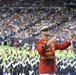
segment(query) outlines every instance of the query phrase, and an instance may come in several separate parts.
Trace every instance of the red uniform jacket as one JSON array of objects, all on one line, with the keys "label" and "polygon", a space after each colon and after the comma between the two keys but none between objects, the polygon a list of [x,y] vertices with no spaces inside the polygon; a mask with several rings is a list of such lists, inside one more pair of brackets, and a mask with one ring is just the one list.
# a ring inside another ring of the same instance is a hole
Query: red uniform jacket
[{"label": "red uniform jacket", "polygon": [[[56,42],[50,45],[46,50],[42,50],[42,45],[47,42],[49,41],[47,40],[40,39],[42,40],[39,40],[36,44],[37,49],[40,56],[41,57],[51,57],[55,56],[55,50],[57,49],[62,50],[66,48],[70,45],[72,44],[66,41],[62,44],[60,44]],[[39,73],[47,73],[56,72],[57,71],[56,66],[56,60],[54,59],[40,59],[40,61],[38,69]]]}]

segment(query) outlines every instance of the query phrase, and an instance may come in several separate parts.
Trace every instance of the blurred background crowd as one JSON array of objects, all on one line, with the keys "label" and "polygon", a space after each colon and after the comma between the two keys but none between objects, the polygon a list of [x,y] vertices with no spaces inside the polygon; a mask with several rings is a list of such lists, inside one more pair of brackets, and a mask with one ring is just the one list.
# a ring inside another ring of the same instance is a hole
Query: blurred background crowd
[{"label": "blurred background crowd", "polygon": [[4,45],[9,46],[16,47],[11,50],[5,49],[0,51],[0,75],[34,75],[38,75],[38,68],[39,56],[36,50],[36,42],[39,38],[40,28],[45,25],[46,25],[49,27],[50,37],[56,36],[56,41],[60,43],[63,43],[64,39],[65,41],[68,35],[68,31],[69,31],[74,35],[71,47],[67,48],[65,51],[61,51],[57,50],[56,52],[57,60],[57,64],[58,72],[54,74],[60,75],[65,74],[69,74],[76,75],[76,39],[76,1],[74,0],[0,0],[0,46],[2,46],[3,48]]}]

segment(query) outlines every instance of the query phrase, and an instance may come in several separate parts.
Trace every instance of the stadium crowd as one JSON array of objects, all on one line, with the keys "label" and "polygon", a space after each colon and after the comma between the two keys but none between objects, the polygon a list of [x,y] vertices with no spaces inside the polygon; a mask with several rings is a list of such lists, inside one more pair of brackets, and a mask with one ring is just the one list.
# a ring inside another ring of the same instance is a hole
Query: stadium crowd
[{"label": "stadium crowd", "polygon": [[[15,35],[15,37],[27,37],[25,38],[32,36],[34,34],[36,34],[40,31],[38,29],[42,26],[44,25],[48,25],[50,27],[54,26],[54,24],[57,24],[62,22],[63,20],[67,19],[71,20],[70,19],[74,16],[75,12],[73,13],[72,14],[73,10],[70,12],[69,13],[68,9],[61,11],[58,12],[58,10],[62,10],[62,8],[58,8],[56,12],[55,8],[53,9],[45,9],[47,8],[37,9],[36,10],[32,8],[31,9],[25,10],[23,11],[25,12],[21,12],[22,10],[19,11],[22,13],[18,13],[16,12],[10,15],[9,11],[8,13],[4,13],[0,21],[0,41],[7,38],[7,37],[11,35]],[[54,13],[52,16],[51,13]],[[64,13],[65,12],[67,13]]]},{"label": "stadium crowd", "polygon": [[[0,23],[0,43],[1,45],[2,41],[6,39],[12,35],[13,36],[16,38],[20,38],[18,37],[25,38],[34,37],[39,38],[38,33],[39,35],[39,30],[42,26],[47,25],[49,28],[51,35],[52,36],[54,36],[54,34],[57,35],[57,40],[62,38],[64,41],[64,37],[65,39],[68,32],[68,29],[72,31],[71,32],[75,35],[76,35],[76,30],[75,26],[76,28],[76,24],[75,22],[76,18],[74,17],[73,19],[73,16],[75,16],[75,12],[76,13],[74,9],[72,9],[69,13],[69,10],[67,8],[63,9],[60,7],[60,9],[59,7],[56,11],[55,8],[47,9],[49,8],[45,9],[47,8],[42,9],[44,8],[38,9],[34,9],[32,8],[27,10],[23,10],[23,13],[21,9],[20,12],[17,13],[18,12],[12,12],[14,13],[10,15],[9,11],[8,14],[7,13],[5,17],[5,13],[2,17]],[[64,22],[66,21],[68,20],[68,22]],[[64,34],[66,35],[63,35]]]},{"label": "stadium crowd", "polygon": [[[0,21],[0,40],[6,39],[8,36],[16,34],[14,33],[17,33],[17,34],[14,36],[19,37],[28,37],[33,35],[31,34],[33,34],[37,31],[40,26],[46,24],[50,26],[52,26],[54,22],[54,24],[56,24],[63,21],[65,19],[69,19],[67,18],[71,19],[72,16],[75,15],[76,11],[75,13],[75,9],[72,9],[68,10],[67,8],[59,7],[54,7],[52,6],[51,8],[47,7],[45,7],[44,3],[41,7],[42,8],[36,7],[32,7],[34,6],[27,8],[15,8],[17,9],[13,8],[7,8],[3,6],[2,11],[2,13],[0,13],[0,18],[1,16]],[[16,32],[20,31],[19,32],[21,31],[21,33],[18,33]],[[42,1],[41,3],[39,2],[41,5],[42,2],[45,3]],[[51,5],[51,1],[50,3],[49,5]],[[48,5],[48,2],[47,3],[46,5]],[[53,13],[53,15],[50,14]],[[7,2],[9,2],[8,0]],[[32,5],[34,5],[33,3]],[[31,2],[30,3],[31,5]]]}]

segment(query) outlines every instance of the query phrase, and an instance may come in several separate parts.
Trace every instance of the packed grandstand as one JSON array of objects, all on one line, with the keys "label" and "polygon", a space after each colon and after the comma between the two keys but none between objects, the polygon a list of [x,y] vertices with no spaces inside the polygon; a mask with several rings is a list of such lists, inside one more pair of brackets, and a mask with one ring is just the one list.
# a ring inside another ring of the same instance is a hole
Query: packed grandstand
[{"label": "packed grandstand", "polygon": [[56,36],[56,41],[60,43],[63,43],[64,39],[65,41],[68,35],[68,30],[70,30],[73,35],[74,35],[72,43],[72,45],[65,50],[62,51],[58,50],[55,52],[56,54],[57,59],[56,60],[57,62],[56,63],[58,71],[53,75],[76,75],[76,1],[74,0],[71,1],[67,0],[4,0],[6,1],[0,0],[0,75],[38,75],[38,68],[39,58],[40,60],[38,53],[36,49],[36,43],[39,38],[40,28],[43,26],[47,25],[49,28],[50,33],[50,37]]}]

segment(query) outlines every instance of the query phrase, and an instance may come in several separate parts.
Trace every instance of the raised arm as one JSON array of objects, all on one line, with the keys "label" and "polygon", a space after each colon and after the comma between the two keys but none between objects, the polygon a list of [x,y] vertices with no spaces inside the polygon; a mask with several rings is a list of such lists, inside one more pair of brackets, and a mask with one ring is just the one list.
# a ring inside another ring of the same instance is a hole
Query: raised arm
[{"label": "raised arm", "polygon": [[66,40],[66,41],[61,44],[60,44],[56,42],[55,43],[55,48],[60,50],[64,50],[65,49],[72,44]]}]

